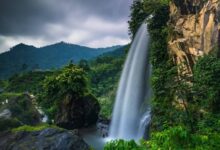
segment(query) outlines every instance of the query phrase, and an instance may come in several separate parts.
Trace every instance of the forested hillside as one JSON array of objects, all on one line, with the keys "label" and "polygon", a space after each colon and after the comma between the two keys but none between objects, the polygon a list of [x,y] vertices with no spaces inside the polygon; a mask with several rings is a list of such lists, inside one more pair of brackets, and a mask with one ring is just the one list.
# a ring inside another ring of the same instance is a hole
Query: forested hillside
[{"label": "forested hillside", "polygon": [[36,47],[23,44],[16,45],[16,46],[10,49],[10,51],[0,54],[0,78],[3,79],[9,77],[14,74],[16,73],[25,72],[33,70],[45,70],[56,69],[62,67],[66,64],[71,61],[74,63],[78,63],[81,59],[90,60],[95,58],[96,57],[105,53],[113,51],[122,46],[115,46],[107,48],[97,48],[97,49],[61,42],[59,43],[39,48],[36,48]]}]

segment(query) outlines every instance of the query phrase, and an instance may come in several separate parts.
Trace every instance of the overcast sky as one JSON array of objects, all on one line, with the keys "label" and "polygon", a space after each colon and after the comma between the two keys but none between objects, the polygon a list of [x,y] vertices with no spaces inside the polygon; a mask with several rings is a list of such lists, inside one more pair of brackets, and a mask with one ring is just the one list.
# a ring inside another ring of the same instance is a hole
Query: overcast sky
[{"label": "overcast sky", "polygon": [[129,10],[132,0],[0,0],[0,53],[9,50],[9,48],[19,43],[24,43],[38,47],[62,41],[93,47],[103,47],[121,44],[126,44],[130,41],[128,35],[128,27],[127,23],[129,14]]}]

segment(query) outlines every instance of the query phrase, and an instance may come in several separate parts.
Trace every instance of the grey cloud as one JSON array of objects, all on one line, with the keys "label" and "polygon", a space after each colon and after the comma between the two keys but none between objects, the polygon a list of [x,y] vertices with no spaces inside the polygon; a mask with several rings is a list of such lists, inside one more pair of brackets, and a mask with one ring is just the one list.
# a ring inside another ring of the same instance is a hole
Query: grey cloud
[{"label": "grey cloud", "polygon": [[[80,32],[78,31],[83,31],[85,35],[78,35],[81,36],[85,36],[85,38],[80,42],[85,41],[90,42],[96,40],[104,38],[108,36],[124,39],[128,39],[127,32],[127,26],[125,23],[127,22],[129,14],[129,8],[133,0],[0,0],[0,35],[3,40],[1,41],[7,41],[3,38],[7,36],[7,40],[15,37],[19,37],[16,39],[40,39],[45,43],[54,42],[67,39],[67,37],[73,36],[72,34]],[[8,43],[15,43],[15,40],[12,42],[3,43],[2,45],[9,45]],[[97,28],[96,23],[97,19],[100,22]],[[2,49],[1,45],[0,49]],[[123,23],[123,30],[122,28]]]},{"label": "grey cloud", "polygon": [[45,26],[48,23],[61,23],[65,24],[66,23],[64,19],[74,22],[77,22],[79,20],[85,19],[92,15],[104,18],[107,20],[116,21],[126,19],[129,13],[128,9],[131,2],[124,0],[2,0],[0,3],[0,34],[5,35],[14,35],[12,34],[28,35],[32,34],[34,35],[39,33],[44,32]]},{"label": "grey cloud", "polygon": [[86,9],[88,13],[90,13],[89,12],[94,14],[99,15],[107,19],[113,20],[115,21],[119,19],[124,19],[124,17],[128,16],[129,12],[129,6],[131,2],[131,0],[75,0],[78,5],[82,7],[84,6]]},{"label": "grey cloud", "polygon": [[11,35],[15,34],[22,35],[28,35],[32,34],[34,35],[40,31],[44,27],[45,23],[49,22],[53,23],[59,21],[58,18],[62,18],[63,14],[56,10],[52,7],[50,9],[50,5],[47,1],[47,3],[43,0],[4,0],[0,2],[0,23],[1,21],[0,28],[0,34],[5,35]]}]

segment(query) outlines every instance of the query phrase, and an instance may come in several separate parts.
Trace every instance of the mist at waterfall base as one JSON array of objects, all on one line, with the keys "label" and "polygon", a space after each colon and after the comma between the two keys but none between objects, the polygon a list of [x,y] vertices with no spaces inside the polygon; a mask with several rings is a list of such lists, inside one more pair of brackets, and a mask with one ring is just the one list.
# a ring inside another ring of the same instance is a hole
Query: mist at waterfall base
[{"label": "mist at waterfall base", "polygon": [[122,139],[129,140],[133,139],[138,140],[144,137],[145,131],[148,124],[150,120],[150,111],[147,106],[144,105],[144,102],[149,101],[151,93],[151,89],[149,84],[149,80],[151,72],[151,68],[148,59],[149,52],[148,49],[149,35],[147,29],[146,23],[143,23],[136,34],[129,51],[121,77],[118,89],[115,103],[113,112],[113,116],[112,121],[110,126],[109,139]]},{"label": "mist at waterfall base", "polygon": [[102,150],[106,142],[110,140],[119,139],[129,140],[133,139],[137,141],[140,139],[144,138],[146,131],[148,125],[150,121],[150,115],[149,102],[151,95],[151,90],[149,80],[151,73],[151,67],[148,60],[148,56],[149,54],[148,49],[149,35],[147,29],[147,25],[143,23],[136,34],[129,51],[121,76],[116,98],[111,124],[110,126],[109,137],[105,138],[106,139],[102,138],[99,132],[96,128],[86,129],[82,130],[81,133],[84,140],[96,150]]}]

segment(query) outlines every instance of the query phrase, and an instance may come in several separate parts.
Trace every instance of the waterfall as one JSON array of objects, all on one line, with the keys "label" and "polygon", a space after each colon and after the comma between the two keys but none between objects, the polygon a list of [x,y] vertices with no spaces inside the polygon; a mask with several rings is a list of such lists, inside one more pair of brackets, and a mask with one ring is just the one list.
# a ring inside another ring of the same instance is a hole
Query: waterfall
[{"label": "waterfall", "polygon": [[109,138],[114,139],[127,139],[125,140],[134,139],[138,139],[142,138],[145,131],[146,126],[149,122],[150,118],[150,112],[148,108],[144,114],[142,108],[143,103],[146,99],[150,100],[150,94],[151,92],[149,84],[149,80],[151,69],[148,58],[148,53],[149,55],[148,49],[149,35],[147,29],[146,23],[143,23],[136,34],[129,51],[124,67],[121,77],[118,89],[115,103],[113,112],[113,116],[112,121],[110,127]]}]

